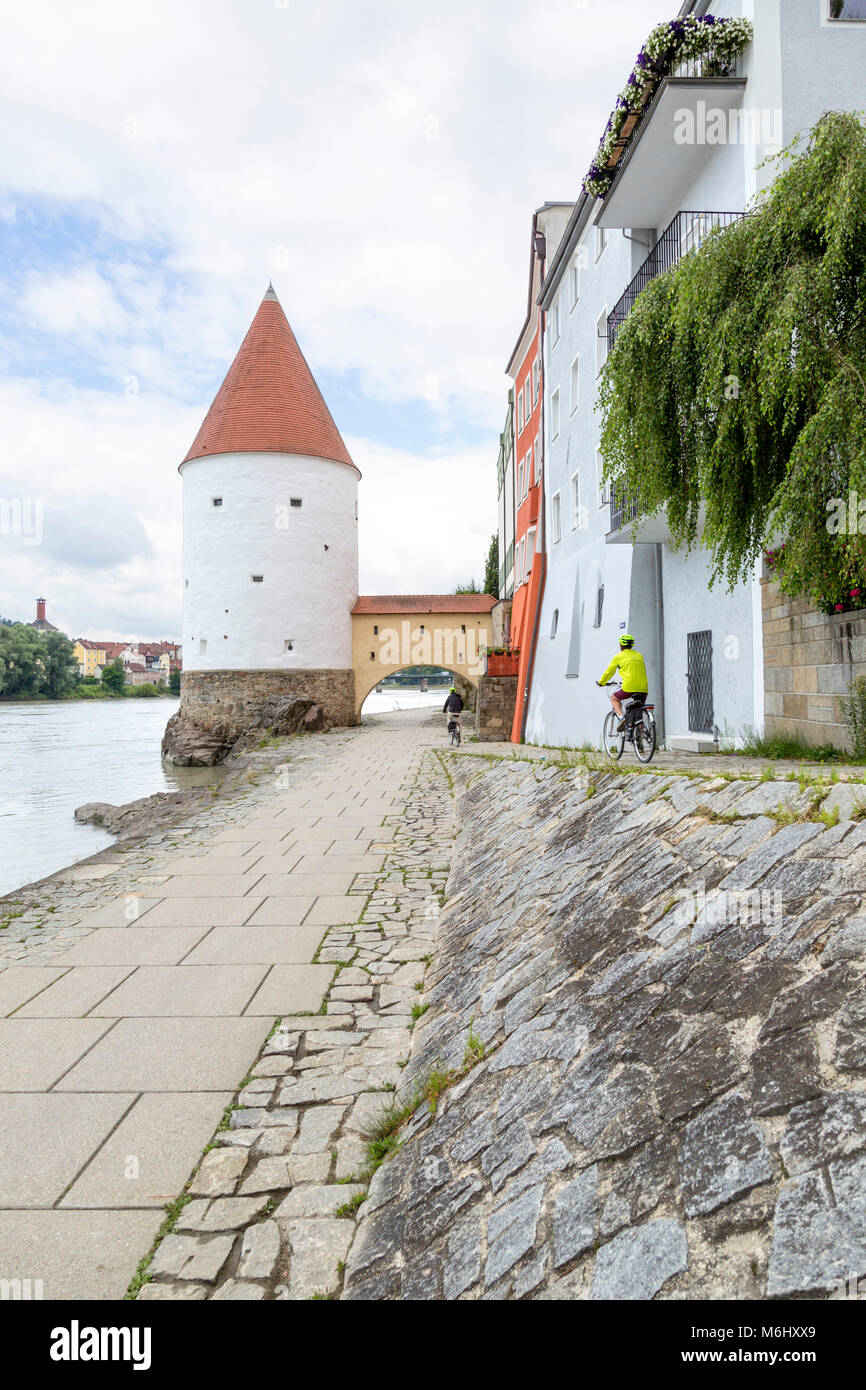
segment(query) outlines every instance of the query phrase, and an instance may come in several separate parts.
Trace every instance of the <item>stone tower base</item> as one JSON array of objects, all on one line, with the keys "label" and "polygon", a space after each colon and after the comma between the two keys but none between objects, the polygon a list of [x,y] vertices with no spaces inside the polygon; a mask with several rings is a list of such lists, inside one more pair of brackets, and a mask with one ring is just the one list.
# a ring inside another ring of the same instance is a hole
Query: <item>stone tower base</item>
[{"label": "stone tower base", "polygon": [[312,669],[308,670],[270,670],[248,671],[235,670],[183,671],[181,683],[180,712],[183,718],[208,731],[218,732],[226,738],[236,738],[256,717],[266,701],[277,698],[308,698],[321,706],[326,727],[349,726],[357,723],[355,712],[355,675],[353,669]]},{"label": "stone tower base", "polygon": [[517,695],[518,676],[488,676],[479,677],[477,695],[476,718],[476,733],[478,741],[510,741]]}]

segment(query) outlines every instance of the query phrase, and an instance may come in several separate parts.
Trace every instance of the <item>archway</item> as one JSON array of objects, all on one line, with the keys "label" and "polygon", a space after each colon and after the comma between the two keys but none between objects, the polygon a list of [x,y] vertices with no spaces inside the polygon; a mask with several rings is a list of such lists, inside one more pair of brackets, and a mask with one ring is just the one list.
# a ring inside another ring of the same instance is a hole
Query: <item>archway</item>
[{"label": "archway", "polygon": [[416,667],[408,667],[387,674],[371,686],[358,698],[358,720],[375,713],[386,713],[403,709],[428,709],[434,712],[440,710],[452,685],[457,689],[463,700],[465,713],[474,714],[478,684],[459,672],[446,668],[438,668],[435,674],[420,675]]}]

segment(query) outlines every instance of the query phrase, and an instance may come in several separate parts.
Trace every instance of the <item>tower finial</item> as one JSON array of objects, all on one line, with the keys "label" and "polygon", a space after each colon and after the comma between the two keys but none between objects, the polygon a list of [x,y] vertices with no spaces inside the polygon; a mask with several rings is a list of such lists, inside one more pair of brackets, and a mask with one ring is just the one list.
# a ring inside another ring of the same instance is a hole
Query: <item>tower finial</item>
[{"label": "tower finial", "polygon": [[268,288],[263,298],[263,301],[277,301],[278,299],[271,280],[269,282]]}]

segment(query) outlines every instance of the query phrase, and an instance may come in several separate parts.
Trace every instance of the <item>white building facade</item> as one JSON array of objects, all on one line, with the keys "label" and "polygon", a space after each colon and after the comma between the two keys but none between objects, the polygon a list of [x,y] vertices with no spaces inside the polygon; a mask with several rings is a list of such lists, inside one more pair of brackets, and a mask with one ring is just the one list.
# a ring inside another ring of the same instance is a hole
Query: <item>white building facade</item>
[{"label": "white building facade", "polygon": [[[758,575],[729,592],[721,582],[709,590],[710,566],[706,551],[674,552],[664,514],[642,521],[625,497],[610,497],[601,480],[596,380],[616,331],[643,286],[698,244],[709,228],[738,218],[773,173],[765,158],[809,130],[827,109],[855,110],[862,106],[866,62],[866,3],[843,4],[838,19],[836,0],[718,0],[713,16],[751,19],[755,34],[727,76],[710,76],[695,62],[663,79],[621,157],[606,198],[580,197],[538,299],[545,312],[544,357],[546,457],[544,492],[548,564],[526,729],[527,741],[560,746],[598,745],[609,694],[595,684],[618,647],[619,633],[630,630],[645,658],[658,722],[670,746],[699,747],[705,741],[737,741],[747,726],[763,726],[763,649]],[[706,15],[711,6],[697,0],[683,5],[681,15]]]}]

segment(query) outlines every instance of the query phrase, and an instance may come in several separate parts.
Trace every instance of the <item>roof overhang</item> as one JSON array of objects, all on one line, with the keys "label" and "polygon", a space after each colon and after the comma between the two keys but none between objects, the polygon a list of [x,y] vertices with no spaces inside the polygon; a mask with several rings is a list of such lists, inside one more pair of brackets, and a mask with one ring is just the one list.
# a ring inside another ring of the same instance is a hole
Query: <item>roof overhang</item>
[{"label": "roof overhang", "polygon": [[[706,138],[714,132],[707,125],[709,113],[719,111],[725,113],[740,105],[746,84],[745,77],[694,78],[663,79],[641,126],[619,163],[616,175],[597,218],[597,225],[604,228],[660,227],[684,186],[691,182],[716,146]],[[683,133],[688,134],[688,127],[683,124],[683,112],[691,112],[693,139],[682,142]]]}]

